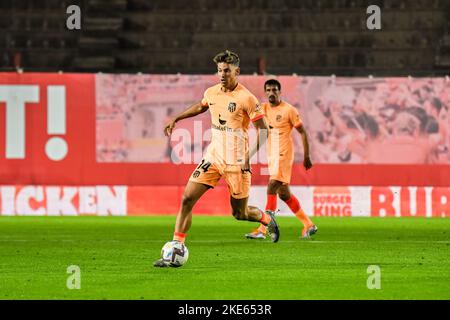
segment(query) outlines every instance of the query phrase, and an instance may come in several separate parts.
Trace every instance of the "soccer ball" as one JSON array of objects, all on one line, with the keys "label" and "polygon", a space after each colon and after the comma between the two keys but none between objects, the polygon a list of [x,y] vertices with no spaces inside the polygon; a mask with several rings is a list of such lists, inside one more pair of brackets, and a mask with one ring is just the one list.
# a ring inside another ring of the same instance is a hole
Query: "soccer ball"
[{"label": "soccer ball", "polygon": [[189,254],[188,250],[184,243],[177,241],[168,241],[163,247],[161,251],[161,258],[172,267],[179,267],[183,265],[187,262]]}]

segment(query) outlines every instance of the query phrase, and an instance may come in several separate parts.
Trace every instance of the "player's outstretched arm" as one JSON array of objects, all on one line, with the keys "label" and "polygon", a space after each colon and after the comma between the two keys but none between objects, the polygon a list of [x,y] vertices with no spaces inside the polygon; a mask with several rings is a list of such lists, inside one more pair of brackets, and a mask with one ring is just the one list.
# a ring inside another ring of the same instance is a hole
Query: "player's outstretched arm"
[{"label": "player's outstretched arm", "polygon": [[250,152],[249,157],[252,158],[254,154],[256,154],[260,148],[260,147],[266,143],[268,136],[269,132],[269,128],[267,123],[264,116],[263,118],[256,120],[253,124],[257,130],[258,134],[258,137],[256,145],[254,146]]},{"label": "player's outstretched arm", "polygon": [[198,102],[187,109],[185,110],[177,116],[164,128],[164,132],[166,136],[170,136],[177,122],[183,119],[193,117],[202,113],[203,113],[208,110],[208,105],[204,105],[203,106],[201,102]]},{"label": "player's outstretched arm", "polygon": [[250,159],[257,153],[261,146],[265,144],[267,140],[269,132],[269,128],[266,121],[264,117],[263,118],[256,120],[253,124],[257,130],[257,140],[256,145],[254,145],[251,149],[249,153],[249,157],[250,158],[246,159],[246,162],[243,166],[242,170],[245,171],[250,171],[251,173],[250,166]]},{"label": "player's outstretched arm", "polygon": [[306,130],[305,130],[303,125],[298,126],[300,127],[296,127],[296,129],[300,134],[302,136],[302,140],[304,151],[304,159],[303,164],[306,170],[310,169],[312,167],[312,163],[310,157],[310,150],[308,138]]}]

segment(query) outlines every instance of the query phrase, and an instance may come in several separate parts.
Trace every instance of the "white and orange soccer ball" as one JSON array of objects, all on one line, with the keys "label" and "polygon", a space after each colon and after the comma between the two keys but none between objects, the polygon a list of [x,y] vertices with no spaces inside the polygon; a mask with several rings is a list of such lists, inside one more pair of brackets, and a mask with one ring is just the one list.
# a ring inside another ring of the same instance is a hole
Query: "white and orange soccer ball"
[{"label": "white and orange soccer ball", "polygon": [[161,257],[169,266],[174,267],[179,267],[183,265],[187,262],[189,256],[189,252],[187,248],[184,243],[177,241],[168,241],[163,247],[161,251]]}]

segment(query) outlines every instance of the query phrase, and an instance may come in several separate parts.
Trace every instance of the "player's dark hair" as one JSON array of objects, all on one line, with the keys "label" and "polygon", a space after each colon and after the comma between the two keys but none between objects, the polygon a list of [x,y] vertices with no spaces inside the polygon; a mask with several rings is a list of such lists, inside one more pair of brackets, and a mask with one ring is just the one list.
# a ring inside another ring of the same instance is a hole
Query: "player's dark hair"
[{"label": "player's dark hair", "polygon": [[216,64],[221,63],[226,63],[231,64],[237,67],[239,67],[240,61],[239,56],[235,53],[231,51],[227,50],[224,51],[219,53],[213,58],[213,60]]},{"label": "player's dark hair", "polygon": [[270,79],[266,81],[264,85],[264,89],[269,85],[273,85],[277,86],[279,91],[281,91],[281,85],[279,81],[275,79]]}]

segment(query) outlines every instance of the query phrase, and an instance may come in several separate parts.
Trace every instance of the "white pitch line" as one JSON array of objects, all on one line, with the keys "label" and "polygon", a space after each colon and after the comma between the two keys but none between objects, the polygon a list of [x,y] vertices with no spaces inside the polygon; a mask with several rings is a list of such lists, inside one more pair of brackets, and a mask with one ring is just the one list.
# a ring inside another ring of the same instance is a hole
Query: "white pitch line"
[{"label": "white pitch line", "polygon": [[[162,243],[165,240],[152,240],[130,239],[119,240],[115,239],[107,240],[109,239],[89,239],[83,240],[79,239],[75,240],[71,239],[46,239],[42,240],[36,239],[32,240],[28,239],[0,239],[0,242],[80,242],[87,241],[91,242],[95,241],[112,242],[127,242],[131,241],[136,242]],[[375,243],[371,240],[366,241],[350,240],[323,241],[321,240],[302,240],[287,240],[286,241],[280,240],[280,243],[299,243],[322,244],[331,244],[362,243],[360,244]],[[245,241],[255,243],[270,243],[270,241],[260,241],[241,239],[243,240],[191,240],[187,243],[241,243]],[[377,243],[442,243],[443,244],[450,243],[450,241],[437,241],[415,240],[383,240],[375,242]]]}]

